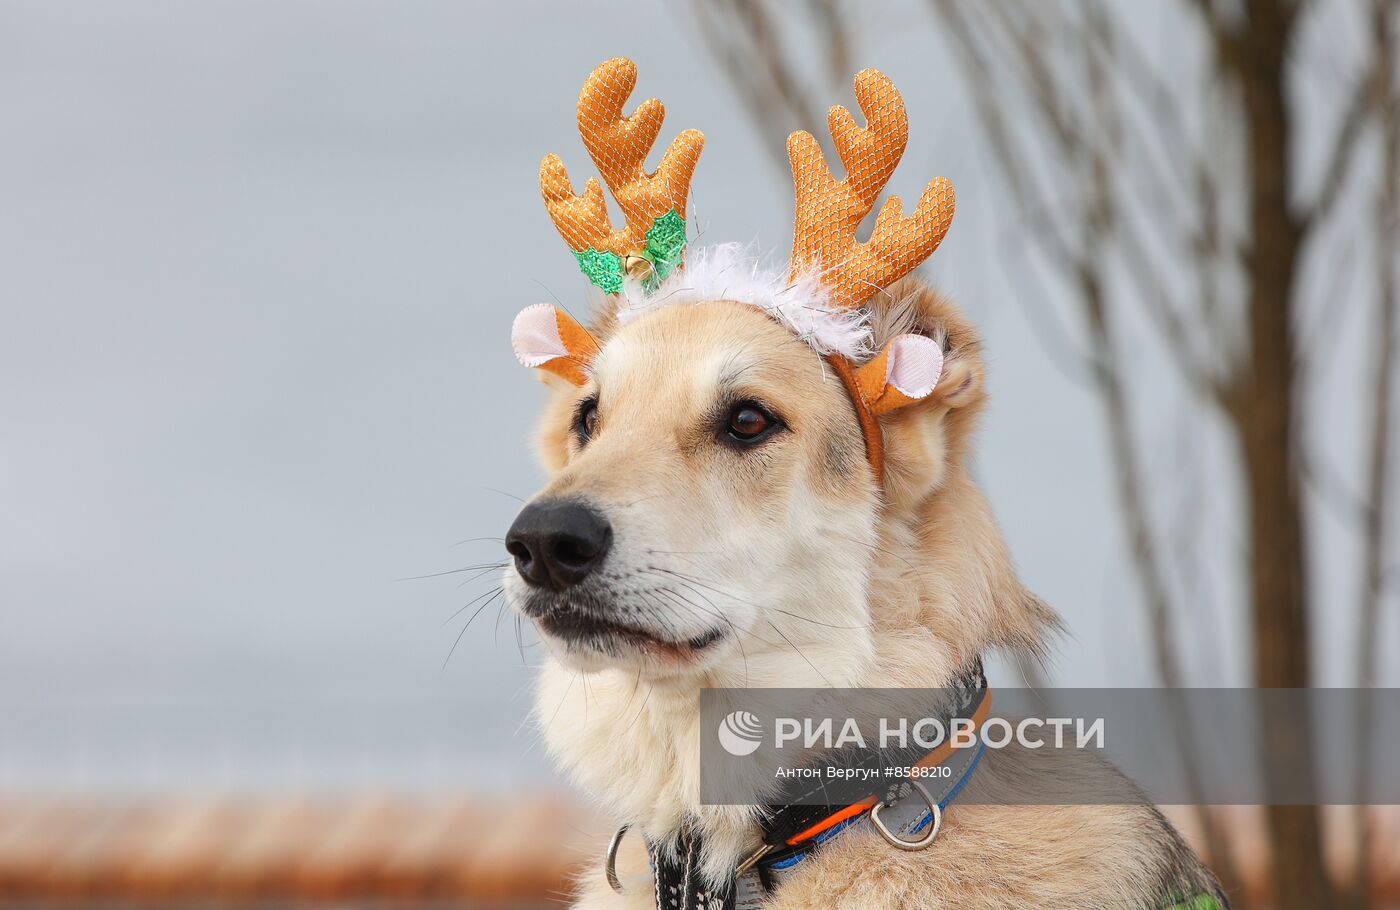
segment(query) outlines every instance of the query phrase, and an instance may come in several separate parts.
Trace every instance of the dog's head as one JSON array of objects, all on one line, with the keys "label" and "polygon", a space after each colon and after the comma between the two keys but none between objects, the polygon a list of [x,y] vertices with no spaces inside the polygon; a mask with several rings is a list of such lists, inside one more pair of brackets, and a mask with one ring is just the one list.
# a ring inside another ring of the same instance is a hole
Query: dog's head
[{"label": "dog's head", "polygon": [[854,680],[872,652],[866,589],[883,539],[881,522],[906,522],[939,483],[982,398],[976,340],[950,306],[916,282],[897,281],[938,246],[952,217],[951,187],[941,178],[928,185],[915,211],[905,218],[895,196],[882,208],[869,241],[857,243],[856,226],[871,210],[901,153],[908,133],[901,99],[885,77],[872,70],[857,76],[856,93],[870,126],[858,127],[844,108],[833,108],[829,123],[848,176],[833,179],[812,136],[799,132],[789,142],[798,199],[793,257],[787,272],[767,276],[732,246],[693,251],[680,269],[686,190],[702,138],[683,132],[651,176],[641,168],[663,116],[658,102],[644,102],[630,118],[620,112],[636,78],[632,64],[615,59],[596,69],[579,100],[579,124],[590,153],[627,216],[627,227],[612,231],[596,180],[576,197],[557,157],[546,158],[540,176],[549,211],[589,278],[611,295],[589,329],[546,304],[522,312],[513,333],[517,356],[541,368],[552,390],[539,445],[551,480],[522,510],[506,538],[513,561],[505,587],[511,605],[535,622],[556,658],[575,669],[623,668],[647,677],[702,677],[728,685],[768,685],[790,679]]},{"label": "dog's head", "polygon": [[719,672],[731,685],[756,684],[794,661],[826,662],[820,673],[835,675],[869,656],[866,584],[880,545],[880,522],[903,521],[936,488],[981,399],[980,362],[971,333],[941,297],[910,282],[896,303],[876,315],[883,332],[927,338],[946,354],[936,387],[920,403],[879,417],[885,447],[883,484],[877,484],[852,395],[825,359],[767,314],[747,304],[719,299],[668,307],[619,327],[608,317],[591,329],[599,348],[580,386],[546,373],[551,392],[540,435],[540,451],[552,478],[522,510],[506,538],[514,563],[505,584],[512,605],[535,622],[556,657],[575,668],[626,667],[652,676]]}]

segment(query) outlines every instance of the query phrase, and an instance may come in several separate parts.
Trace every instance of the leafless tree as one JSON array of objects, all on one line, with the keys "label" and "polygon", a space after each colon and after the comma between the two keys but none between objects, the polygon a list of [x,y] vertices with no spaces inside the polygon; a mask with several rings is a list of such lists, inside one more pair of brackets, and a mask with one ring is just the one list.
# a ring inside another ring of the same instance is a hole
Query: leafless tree
[{"label": "leafless tree", "polygon": [[[1162,0],[1155,4],[1110,4],[1103,0],[924,0],[930,45],[956,60],[975,102],[982,137],[1032,246],[1076,308],[1055,330],[1055,352],[1078,358],[1072,370],[1088,377],[1103,407],[1113,486],[1152,640],[1156,674],[1165,686],[1188,682],[1180,633],[1184,588],[1170,553],[1173,529],[1149,486],[1128,337],[1130,327],[1145,325],[1174,365],[1188,402],[1217,419],[1236,452],[1244,562],[1253,682],[1258,687],[1305,687],[1316,681],[1310,658],[1309,489],[1326,499],[1351,486],[1362,557],[1357,653],[1358,686],[1375,685],[1381,623],[1395,548],[1388,521],[1394,486],[1391,439],[1397,424],[1397,261],[1400,257],[1400,78],[1395,50],[1400,0]],[[805,4],[766,0],[694,0],[703,35],[758,125],[776,137],[800,127],[822,137],[819,100],[850,75],[861,5],[830,0]],[[1306,269],[1331,269],[1322,241],[1359,199],[1371,199],[1375,297],[1367,312],[1374,351],[1367,416],[1355,431],[1370,439],[1365,477],[1350,483],[1307,443],[1305,399],[1318,371],[1309,358],[1311,333],[1335,321],[1335,297],[1307,292]],[[1335,906],[1334,887],[1324,870],[1320,818],[1313,807],[1267,807],[1275,905],[1290,910]],[[1305,130],[1295,97],[1308,43],[1330,43],[1324,23],[1340,19],[1366,37],[1361,47],[1324,60],[1329,78],[1317,81],[1341,116],[1328,139],[1319,178],[1309,180],[1297,157]],[[1128,18],[1147,7],[1175,21],[1184,41],[1208,63],[1198,79],[1153,60]],[[1265,729],[1262,766],[1267,781],[1314,774],[1296,726]],[[1228,888],[1238,883],[1227,842],[1209,812],[1201,810],[1208,851]],[[1364,907],[1370,849],[1364,813],[1357,813],[1360,847],[1351,900]],[[821,52],[802,56],[797,32]],[[1360,166],[1368,151],[1377,166]]]}]

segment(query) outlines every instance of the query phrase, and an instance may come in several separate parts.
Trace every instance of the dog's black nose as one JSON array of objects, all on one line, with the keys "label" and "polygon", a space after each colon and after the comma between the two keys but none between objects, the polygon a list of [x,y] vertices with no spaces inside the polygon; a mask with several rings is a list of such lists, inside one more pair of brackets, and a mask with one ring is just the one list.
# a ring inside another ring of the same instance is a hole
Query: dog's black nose
[{"label": "dog's black nose", "polygon": [[517,516],[506,537],[506,548],[513,557],[519,574],[531,585],[557,591],[579,583],[602,562],[612,543],[612,529],[606,518],[596,510],[576,500],[542,500],[529,504]]}]

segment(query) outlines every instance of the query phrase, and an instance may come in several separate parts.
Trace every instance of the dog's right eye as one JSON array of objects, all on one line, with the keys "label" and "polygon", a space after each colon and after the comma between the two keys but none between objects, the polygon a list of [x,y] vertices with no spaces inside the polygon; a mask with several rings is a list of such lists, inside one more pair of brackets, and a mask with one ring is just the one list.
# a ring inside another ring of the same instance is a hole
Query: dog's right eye
[{"label": "dog's right eye", "polygon": [[724,434],[731,445],[750,446],[763,441],[773,434],[780,426],[778,419],[754,401],[742,401],[732,406],[724,424]]},{"label": "dog's right eye", "polygon": [[575,431],[582,442],[587,442],[594,433],[597,421],[597,399],[590,399],[583,402],[578,408],[575,419]]}]

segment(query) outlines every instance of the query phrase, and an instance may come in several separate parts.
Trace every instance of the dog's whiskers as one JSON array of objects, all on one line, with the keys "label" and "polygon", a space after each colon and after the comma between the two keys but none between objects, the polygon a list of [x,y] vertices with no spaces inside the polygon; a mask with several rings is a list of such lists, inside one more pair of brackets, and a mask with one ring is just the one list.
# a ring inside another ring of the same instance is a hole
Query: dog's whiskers
[{"label": "dog's whiskers", "polygon": [[428,574],[402,577],[394,580],[399,581],[421,580],[442,577],[455,574],[480,570],[487,572],[503,569],[510,563],[503,561],[498,563],[486,563]]},{"label": "dog's whiskers", "polygon": [[740,629],[727,617],[723,616],[708,598],[701,592],[687,585],[691,593],[711,604],[711,608],[704,607],[692,601],[678,590],[662,587],[648,593],[665,593],[672,598],[679,598],[680,604],[673,601],[674,607],[666,612],[670,615],[675,615],[675,609],[685,606],[714,616],[727,625],[734,635],[741,652],[745,667],[745,688],[749,683],[749,666],[746,650],[743,645],[743,637],[748,636],[771,648],[780,647],[777,643],[751,630]]},{"label": "dog's whiskers", "polygon": [[822,672],[775,624],[766,620],[767,624],[785,640],[792,648],[822,679],[829,688],[834,688],[833,684]]},{"label": "dog's whiskers", "polygon": [[653,566],[651,570],[666,574],[694,585],[699,585],[719,595],[759,609],[772,611],[789,617],[816,625],[834,629],[852,631],[874,629],[873,624],[847,625],[841,625],[823,622],[819,620],[769,605],[761,604],[746,600],[724,590],[711,586],[700,580],[665,568]]},{"label": "dog's whiskers", "polygon": [[460,588],[477,581],[484,576],[503,570],[504,566],[498,566],[485,569],[460,583],[456,586]]},{"label": "dog's whiskers", "polygon": [[448,549],[462,546],[468,543],[489,541],[503,543],[505,538],[495,537],[474,537],[455,542]]},{"label": "dog's whiskers", "polygon": [[[491,596],[481,604],[468,620],[457,636],[441,668],[445,670],[462,638],[471,624],[482,611],[497,597],[503,593],[503,588],[497,588],[492,592],[488,592]],[[465,605],[462,610],[466,609]]]},{"label": "dog's whiskers", "polygon": [[486,486],[482,486],[481,489],[498,494],[517,501],[523,504],[527,501],[526,499],[517,495],[492,487]]},{"label": "dog's whiskers", "polygon": [[[502,593],[503,588],[496,587],[473,599],[455,611],[443,621],[442,625],[445,626],[463,612],[480,601],[481,599],[490,595]],[[469,618],[468,626],[472,620]],[[474,613],[472,619],[477,615]]]}]

